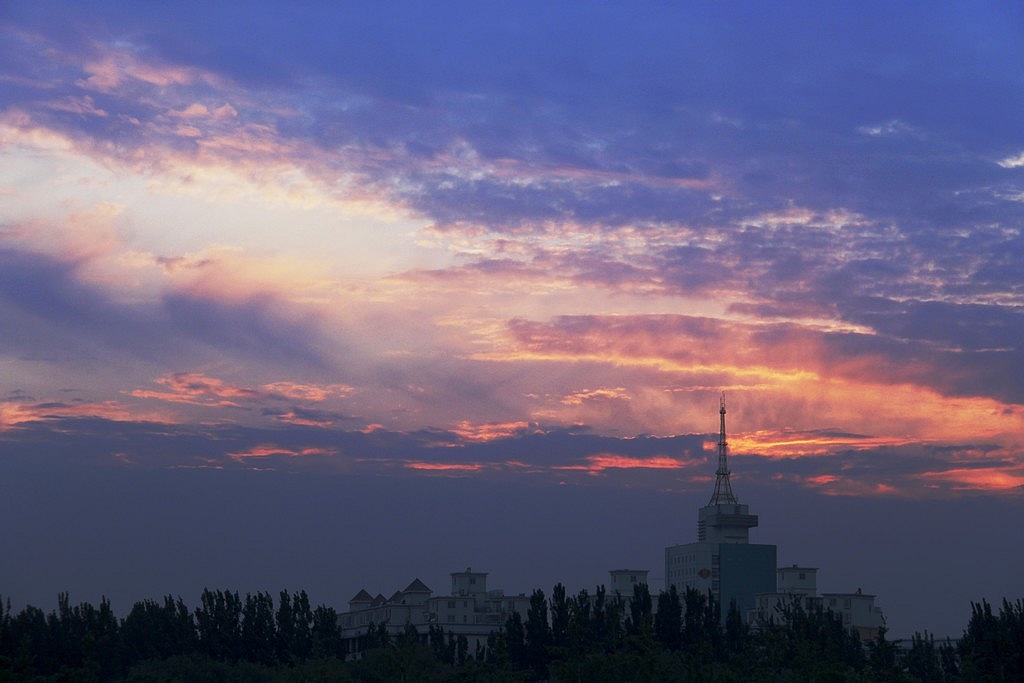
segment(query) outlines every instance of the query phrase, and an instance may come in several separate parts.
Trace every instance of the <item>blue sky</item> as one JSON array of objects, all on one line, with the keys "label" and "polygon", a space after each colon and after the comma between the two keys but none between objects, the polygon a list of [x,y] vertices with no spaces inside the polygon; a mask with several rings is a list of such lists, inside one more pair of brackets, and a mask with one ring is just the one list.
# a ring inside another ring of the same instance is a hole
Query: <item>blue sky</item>
[{"label": "blue sky", "polygon": [[[0,528],[25,556],[0,570],[0,593],[41,604],[62,589],[92,600],[105,591],[124,603],[169,592],[197,593],[206,582],[266,589],[322,586],[339,605],[369,577],[420,578],[441,590],[447,573],[471,564],[518,589],[604,582],[607,568],[641,564],[659,581],[662,547],[691,540],[696,511],[711,491],[719,394],[727,394],[735,490],[763,518],[757,541],[780,543],[780,560],[820,566],[823,589],[875,591],[895,631],[954,630],[967,621],[970,599],[1017,597],[1006,571],[948,558],[996,557],[1018,564],[1024,460],[1022,221],[1024,214],[1024,11],[1011,4],[857,3],[825,7],[815,3],[373,4],[12,2],[0,10],[0,467],[39,508]],[[195,568],[194,523],[171,510],[219,486],[225,495],[194,504],[224,524],[224,561]],[[123,548],[84,574],[54,563],[68,519],[81,521],[77,543]],[[347,507],[331,491],[398,512],[366,517],[360,552],[322,555],[324,543],[345,544]],[[429,531],[452,534],[460,519],[477,530],[478,544],[410,555]],[[68,481],[126,492],[123,504],[74,508]],[[170,553],[167,567],[119,575],[157,542],[151,524]],[[251,560],[256,539],[287,544],[293,565]],[[612,504],[624,513],[602,521],[611,541],[595,552],[586,521]],[[308,526],[311,499],[339,526]],[[859,519],[901,521],[872,525],[849,546]]]}]

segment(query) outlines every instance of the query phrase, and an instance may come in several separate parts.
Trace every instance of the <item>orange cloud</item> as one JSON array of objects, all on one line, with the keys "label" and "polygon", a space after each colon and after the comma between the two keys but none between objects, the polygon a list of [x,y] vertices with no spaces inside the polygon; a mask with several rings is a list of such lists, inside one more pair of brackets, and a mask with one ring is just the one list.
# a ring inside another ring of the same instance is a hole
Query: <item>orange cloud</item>
[{"label": "orange cloud", "polygon": [[810,476],[776,474],[772,476],[772,480],[789,482],[814,489],[818,493],[830,496],[890,496],[902,493],[911,494],[912,487],[902,487],[889,483],[866,481],[851,477],[833,474],[822,474]]},{"label": "orange cloud", "polygon": [[231,458],[237,461],[241,461],[250,458],[262,458],[274,456],[301,457],[305,456],[328,455],[335,455],[336,451],[329,449],[317,447],[309,447],[297,450],[269,444],[261,444],[253,447],[247,450],[226,454]]},{"label": "orange cloud", "polygon": [[584,389],[570,394],[562,398],[561,403],[565,405],[580,405],[588,401],[613,399],[630,400],[630,397],[624,388],[620,387],[613,389],[594,389],[596,390]]},{"label": "orange cloud", "polygon": [[532,424],[524,421],[517,421],[502,423],[494,423],[474,424],[468,421],[461,421],[449,429],[464,440],[474,442],[485,442],[510,437],[527,431]]},{"label": "orange cloud", "polygon": [[[544,324],[517,318],[508,325],[504,336],[489,334],[486,348],[471,355],[476,360],[544,368],[556,363],[563,375],[578,366],[580,373],[602,372],[620,382],[635,377],[638,387],[651,386],[659,374],[670,387],[725,387],[736,400],[738,422],[730,418],[732,444],[740,451],[785,457],[827,453],[846,448],[863,449],[917,442],[937,443],[990,442],[1005,446],[1024,446],[1024,409],[984,396],[953,396],[927,385],[903,380],[891,384],[884,370],[892,360],[863,354],[845,358],[837,349],[828,348],[825,335],[794,325],[770,325],[692,317],[631,315],[627,316],[568,316]],[[632,410],[643,432],[678,433],[682,430],[707,431],[706,407],[697,406],[697,399],[672,390],[662,410]],[[586,423],[601,428],[613,428],[622,415],[587,414]],[[910,374],[926,378],[930,373],[921,367]],[[586,393],[562,403],[586,402]],[[639,388],[621,383],[635,398]],[[811,431],[825,424],[829,430]]]},{"label": "orange cloud", "polygon": [[448,472],[477,472],[483,469],[482,464],[431,463],[424,462],[410,462],[403,465],[410,469],[425,471]]},{"label": "orange cloud", "polygon": [[313,384],[282,381],[262,385],[262,389],[270,394],[282,396],[287,399],[320,402],[335,397],[347,396],[356,391],[352,386],[341,384],[335,384],[317,385]]},{"label": "orange cloud", "polygon": [[603,454],[585,457],[586,464],[558,466],[552,467],[553,470],[564,470],[581,471],[595,475],[610,469],[682,469],[698,464],[694,461],[665,457],[639,458],[610,454]]},{"label": "orange cloud", "polygon": [[[914,439],[890,437],[871,437],[860,435],[853,435],[809,432],[801,433],[794,430],[768,431],[762,430],[751,433],[733,435],[729,437],[729,445],[732,452],[756,455],[772,458],[793,458],[826,455],[841,450],[866,450],[882,447],[892,447],[918,442]],[[707,442],[704,447],[713,451],[717,446],[717,442]]]},{"label": "orange cloud", "polygon": [[1024,469],[1018,466],[1012,467],[966,468],[958,468],[942,471],[920,473],[920,477],[926,480],[934,480],[952,483],[954,489],[961,490],[1006,491],[1012,491],[1024,488]]}]

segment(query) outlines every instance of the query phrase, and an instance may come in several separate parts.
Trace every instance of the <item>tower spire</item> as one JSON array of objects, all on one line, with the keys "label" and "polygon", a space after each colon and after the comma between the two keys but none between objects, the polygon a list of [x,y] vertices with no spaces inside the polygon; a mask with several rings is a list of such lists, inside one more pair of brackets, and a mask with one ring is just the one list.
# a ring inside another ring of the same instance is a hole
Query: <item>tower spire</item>
[{"label": "tower spire", "polygon": [[720,400],[720,436],[718,444],[718,467],[716,471],[716,479],[714,492],[709,502],[709,506],[721,504],[737,504],[738,500],[732,492],[730,480],[730,472],[727,461],[726,418],[726,412],[724,392]]}]

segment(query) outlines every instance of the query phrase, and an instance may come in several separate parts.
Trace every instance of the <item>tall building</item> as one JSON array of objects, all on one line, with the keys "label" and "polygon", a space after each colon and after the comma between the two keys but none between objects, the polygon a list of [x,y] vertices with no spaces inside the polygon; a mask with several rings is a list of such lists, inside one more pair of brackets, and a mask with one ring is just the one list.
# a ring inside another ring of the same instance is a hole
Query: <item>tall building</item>
[{"label": "tall building", "polygon": [[682,595],[689,587],[706,595],[710,591],[721,607],[721,617],[724,621],[733,602],[743,615],[755,607],[755,594],[775,591],[776,579],[777,549],[775,545],[749,543],[749,530],[759,524],[757,515],[750,514],[748,506],[739,502],[732,489],[727,455],[725,396],[720,401],[720,432],[715,487],[708,504],[698,510],[697,541],[665,548],[666,591],[673,586]]}]

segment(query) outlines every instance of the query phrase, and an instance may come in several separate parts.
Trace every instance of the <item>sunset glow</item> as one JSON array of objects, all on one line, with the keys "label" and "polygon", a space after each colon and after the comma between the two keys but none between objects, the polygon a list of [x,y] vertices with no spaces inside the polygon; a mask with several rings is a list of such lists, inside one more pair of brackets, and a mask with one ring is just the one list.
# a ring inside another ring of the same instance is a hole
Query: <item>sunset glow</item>
[{"label": "sunset glow", "polygon": [[[790,498],[878,509],[948,504],[971,520],[976,506],[1019,506],[1024,499],[1024,55],[1024,15],[1014,3],[967,6],[924,3],[832,6],[608,2],[593,6],[539,3],[244,3],[82,3],[42,0],[0,3],[0,475],[25,476],[40,492],[71,501],[32,468],[158,481],[174,509],[191,506],[185,473],[215,474],[232,483],[252,474],[261,500],[273,500],[274,483],[293,476],[332,501],[332,485],[362,479],[357,494],[398,516],[407,489],[485,507],[501,491],[511,502],[495,524],[503,530],[456,560],[525,538],[515,515],[530,510],[635,509],[668,495],[686,513],[707,499],[715,478],[720,399],[728,405],[728,454],[740,499],[803,522],[818,515],[787,507]],[[658,511],[637,522],[682,542],[679,515]],[[150,504],[126,483],[117,506]],[[351,550],[343,528],[327,544]],[[549,538],[585,538],[567,525]]]}]

